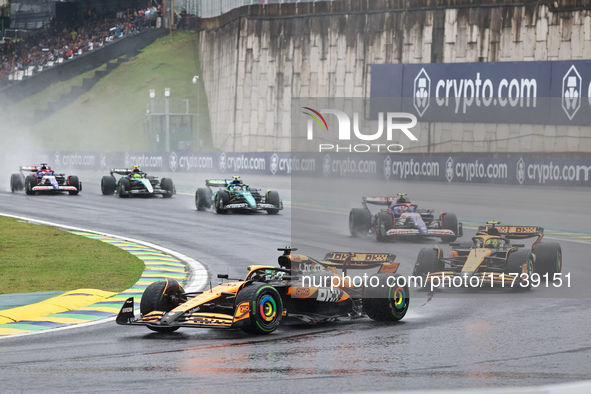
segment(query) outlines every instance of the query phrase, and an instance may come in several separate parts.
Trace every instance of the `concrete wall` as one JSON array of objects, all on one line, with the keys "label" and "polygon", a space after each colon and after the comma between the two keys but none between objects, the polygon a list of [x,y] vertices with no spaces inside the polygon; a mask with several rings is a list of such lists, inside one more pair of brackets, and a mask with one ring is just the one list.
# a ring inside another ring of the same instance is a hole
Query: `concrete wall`
[{"label": "concrete wall", "polygon": [[[226,151],[286,151],[290,150],[291,97],[369,97],[371,64],[453,62],[591,59],[591,9],[583,8],[584,2],[563,0],[558,2],[538,1],[418,0],[413,1],[385,0],[351,1],[242,7],[219,17],[200,21],[200,48],[205,86],[208,94],[214,146]],[[411,152],[537,152],[560,151],[591,152],[590,127],[439,123],[420,125],[419,141],[431,141],[410,147]]]}]

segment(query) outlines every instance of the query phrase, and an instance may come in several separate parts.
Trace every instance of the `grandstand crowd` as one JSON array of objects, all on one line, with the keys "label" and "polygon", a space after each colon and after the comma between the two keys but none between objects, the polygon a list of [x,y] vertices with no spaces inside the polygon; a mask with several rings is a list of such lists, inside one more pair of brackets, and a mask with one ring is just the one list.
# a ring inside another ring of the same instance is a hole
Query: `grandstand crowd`
[{"label": "grandstand crowd", "polygon": [[9,80],[19,80],[36,72],[42,71],[44,67],[49,67],[105,45],[123,36],[138,32],[147,27],[156,27],[157,18],[161,16],[161,7],[154,6],[145,9],[125,10],[114,12],[107,11],[99,14],[89,8],[84,15],[67,22],[57,22],[53,18],[49,27],[28,34],[23,38],[8,40],[0,45],[0,88],[6,85]]}]

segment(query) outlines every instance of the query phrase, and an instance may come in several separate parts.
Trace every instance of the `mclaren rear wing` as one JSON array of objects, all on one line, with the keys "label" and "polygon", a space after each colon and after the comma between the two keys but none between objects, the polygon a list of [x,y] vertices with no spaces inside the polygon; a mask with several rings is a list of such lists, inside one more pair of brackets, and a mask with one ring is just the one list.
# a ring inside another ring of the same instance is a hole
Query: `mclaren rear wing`
[{"label": "mclaren rear wing", "polygon": [[346,275],[346,270],[351,269],[368,269],[380,267],[378,273],[396,273],[399,263],[394,262],[396,255],[389,253],[369,253],[347,252],[329,252],[320,263],[327,268],[341,269]]},{"label": "mclaren rear wing", "polygon": [[478,227],[478,233],[493,235],[498,235],[504,237],[508,239],[522,239],[526,238],[539,237],[543,236],[544,230],[542,227],[534,226],[522,226],[500,225],[486,225]]}]

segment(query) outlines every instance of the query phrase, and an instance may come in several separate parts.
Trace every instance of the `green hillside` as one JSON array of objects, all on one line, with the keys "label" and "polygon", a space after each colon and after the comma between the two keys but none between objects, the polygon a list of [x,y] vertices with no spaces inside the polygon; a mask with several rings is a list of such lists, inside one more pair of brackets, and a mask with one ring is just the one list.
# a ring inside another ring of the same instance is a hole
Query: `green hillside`
[{"label": "green hillside", "polygon": [[[209,120],[207,114],[207,97],[201,83],[194,85],[191,81],[194,75],[201,74],[197,50],[198,34],[193,32],[174,32],[172,36],[166,36],[147,47],[137,56],[128,60],[99,81],[90,91],[77,98],[74,102],[39,123],[26,125],[13,123],[15,129],[37,141],[43,141],[43,148],[49,150],[98,150],[113,151],[134,150],[141,151],[149,149],[149,136],[144,130],[144,123],[147,119],[146,111],[150,106],[149,91],[154,88],[158,105],[156,111],[164,112],[164,92],[166,87],[171,89],[171,112],[184,113],[188,107],[190,113],[197,113],[197,85],[200,89],[200,133],[204,149],[210,149]],[[94,75],[93,71],[69,80],[52,85],[39,94],[3,111],[4,119],[22,120],[32,119],[35,109],[45,109],[49,102],[58,100],[60,95],[70,91],[71,86],[81,85],[84,77],[90,78]],[[193,132],[193,150],[197,150],[197,135]],[[178,146],[171,146],[171,150],[179,150]],[[188,121],[185,128],[191,129]]]}]

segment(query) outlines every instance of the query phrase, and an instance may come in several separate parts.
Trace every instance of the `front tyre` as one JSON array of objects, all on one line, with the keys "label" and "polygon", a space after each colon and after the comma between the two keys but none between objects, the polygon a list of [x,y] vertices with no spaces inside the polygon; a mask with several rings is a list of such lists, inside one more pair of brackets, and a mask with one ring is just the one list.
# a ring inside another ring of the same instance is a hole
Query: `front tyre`
[{"label": "front tyre", "polygon": [[371,276],[368,282],[371,285],[363,289],[363,310],[373,321],[399,321],[404,317],[408,309],[410,301],[410,292],[407,284],[401,280],[402,276],[398,275],[384,274],[377,274]]},{"label": "front tyre", "polygon": [[116,189],[116,179],[112,176],[103,176],[101,182],[101,191],[103,195],[113,195]]},{"label": "front tyre", "polygon": [[199,211],[203,211],[211,207],[211,190],[207,188],[198,188],[195,194],[195,205],[197,210]]},{"label": "front tyre", "polygon": [[215,205],[216,213],[221,214],[226,214],[228,211],[224,208],[228,203],[229,205],[230,197],[229,192],[225,190],[220,190],[216,195],[215,201]]},{"label": "front tyre", "polygon": [[505,274],[517,274],[518,278],[512,283],[513,288],[527,290],[531,289],[532,285],[531,275],[534,273],[534,259],[532,254],[529,250],[523,249],[519,249],[509,254]]},{"label": "front tyre", "polygon": [[129,193],[131,189],[131,183],[129,179],[127,178],[122,178],[119,180],[118,191],[119,197],[124,198],[125,198],[129,197]]},{"label": "front tyre", "polygon": [[380,242],[386,242],[391,238],[387,234],[388,231],[394,228],[394,215],[390,212],[379,212],[377,216],[375,224],[375,228],[376,240]]},{"label": "front tyre", "polygon": [[37,177],[33,175],[28,175],[25,179],[25,191],[27,195],[34,195],[35,193],[36,192],[32,189],[37,185]]},{"label": "front tyre", "polygon": [[[180,296],[185,292],[177,280],[168,278],[165,280],[152,283],[148,286],[141,297],[140,310],[142,316],[154,311],[168,312],[173,309],[181,303],[181,299]],[[151,330],[159,332],[172,332],[178,330],[180,327],[152,326],[146,326]]]},{"label": "front tyre", "polygon": [[166,192],[162,194],[164,198],[170,198],[173,196],[174,192],[174,186],[173,182],[171,178],[162,178],[160,185],[162,190]]},{"label": "front tyre", "polygon": [[274,205],[274,206],[278,208],[274,208],[268,209],[266,210],[268,214],[273,215],[278,213],[280,209],[281,201],[278,192],[274,191],[267,191],[266,198],[266,203]]},{"label": "front tyre", "polygon": [[535,263],[534,267],[536,273],[543,275],[547,273],[551,275],[555,273],[560,273],[562,269],[562,255],[560,243],[550,242],[536,244],[534,251],[535,257]]},{"label": "front tyre", "polygon": [[367,235],[371,225],[371,214],[368,209],[360,208],[354,208],[350,210],[349,219],[349,230],[351,235],[355,237]]},{"label": "front tyre", "polygon": [[250,309],[250,319],[249,323],[242,327],[242,330],[248,333],[262,335],[269,334],[276,330],[281,320],[283,312],[283,306],[281,296],[275,288],[265,283],[254,282],[240,290],[236,296],[235,303],[236,307],[244,302],[248,302]]},{"label": "front tyre", "polygon": [[78,195],[81,189],[81,184],[79,180],[78,176],[72,175],[68,177],[68,186],[72,186],[76,188],[76,190],[74,191],[69,191],[69,194],[72,195]]},{"label": "front tyre", "polygon": [[455,234],[452,236],[442,236],[441,238],[442,242],[447,243],[454,242],[457,238],[457,234],[459,233],[458,228],[458,222],[457,217],[455,213],[441,213],[441,229],[451,230]]},{"label": "front tyre", "polygon": [[11,175],[10,184],[11,192],[14,192],[22,190],[24,189],[23,179],[21,175],[17,173],[15,173]]}]

